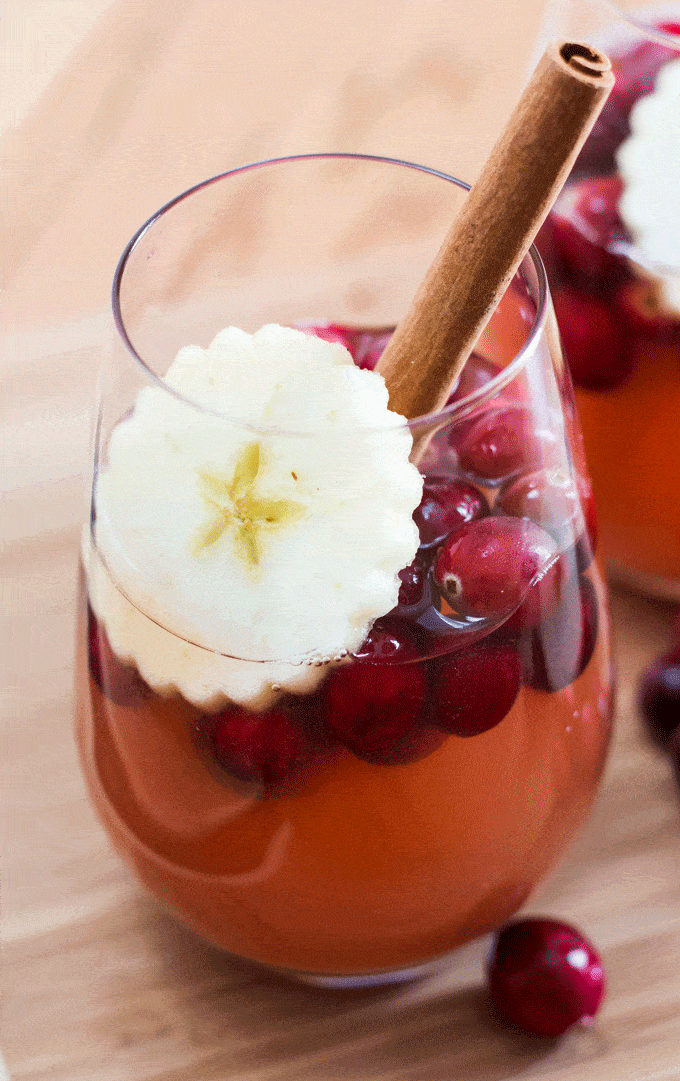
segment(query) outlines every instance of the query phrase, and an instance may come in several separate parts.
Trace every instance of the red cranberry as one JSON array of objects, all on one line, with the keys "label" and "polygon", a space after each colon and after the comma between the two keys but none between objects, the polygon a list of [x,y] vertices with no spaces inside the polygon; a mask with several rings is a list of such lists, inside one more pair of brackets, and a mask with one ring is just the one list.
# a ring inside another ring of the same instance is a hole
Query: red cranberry
[{"label": "red cranberry", "polygon": [[650,732],[661,745],[667,744],[672,734],[680,725],[680,644],[655,661],[645,672],[641,681],[640,696],[640,709]]},{"label": "red cranberry", "polygon": [[573,580],[575,573],[573,550],[563,554],[549,566],[545,573],[530,587],[523,601],[503,624],[504,630],[514,633],[520,633],[535,627],[560,605],[573,587]]},{"label": "red cranberry", "polygon": [[492,641],[487,639],[433,662],[431,667],[432,685],[432,707],[431,722],[447,732],[460,737],[474,736],[495,727],[509,712],[515,702],[521,682],[521,664],[516,649],[511,645]]},{"label": "red cranberry", "polygon": [[375,664],[398,664],[405,661],[418,659],[419,653],[414,635],[405,622],[396,615],[389,614],[375,620],[366,638],[354,654],[357,659]]},{"label": "red cranberry", "polygon": [[552,1037],[560,1036],[577,1022],[591,1022],[600,1006],[605,987],[605,978],[601,959],[593,946],[577,929],[562,922],[545,918],[528,918],[505,925],[497,934],[486,966],[491,1000],[501,1017],[523,1031],[537,1036]]},{"label": "red cranberry", "polygon": [[591,284],[602,283],[607,287],[627,273],[625,258],[611,249],[614,245],[631,241],[617,209],[623,186],[621,178],[617,176],[605,176],[582,180],[568,187],[552,214],[552,241],[559,256],[570,274]]},{"label": "red cranberry", "polygon": [[452,530],[463,524],[486,515],[489,509],[487,500],[475,486],[466,482],[443,477],[426,477],[420,504],[412,516],[419,529],[421,544],[427,546],[437,543]]},{"label": "red cranberry", "polygon": [[632,333],[647,338],[670,340],[680,334],[680,321],[665,313],[659,306],[657,289],[654,283],[639,278],[623,284],[616,295],[616,305]]},{"label": "red cranberry", "polygon": [[131,707],[136,705],[151,693],[150,688],[143,680],[134,666],[122,662],[113,651],[103,626],[98,622],[91,609],[88,608],[89,667],[92,677],[104,695],[117,705]]},{"label": "red cranberry", "polygon": [[532,584],[547,571],[558,555],[556,543],[544,530],[527,520],[500,516],[491,516],[468,523],[450,535],[440,549],[434,568],[435,581],[452,608],[463,615],[475,617],[497,617],[511,612],[522,602]]},{"label": "red cranberry", "polygon": [[581,505],[576,486],[567,472],[559,468],[550,468],[531,472],[510,480],[502,487],[494,509],[506,514],[531,520],[552,535],[560,549],[564,550],[572,544],[581,530]]},{"label": "red cranberry", "polygon": [[332,343],[339,343],[349,350],[355,360],[355,343],[357,332],[351,328],[342,325],[330,323],[314,323],[302,321],[295,323],[294,328]]},{"label": "red cranberry", "polygon": [[354,352],[355,363],[361,368],[371,370],[375,369],[393,333],[393,328],[385,331],[372,331],[359,332],[356,337],[356,342]]},{"label": "red cranberry", "polygon": [[[619,117],[627,121],[631,108],[639,98],[650,93],[653,89],[661,67],[670,60],[680,57],[680,45],[677,50],[650,40],[638,45],[623,55],[612,60],[612,67],[615,78],[615,83],[611,93],[610,100]],[[658,25],[664,33],[678,34],[677,23],[669,22]]]},{"label": "red cranberry", "polygon": [[539,431],[535,417],[527,406],[515,403],[507,404],[494,403],[461,429],[451,433],[452,443],[458,452],[461,468],[467,472],[490,481],[499,481],[521,470],[528,470],[546,464],[554,457],[556,442],[554,435],[548,431]]},{"label": "red cranberry", "polygon": [[390,762],[393,753],[399,755],[403,747],[413,736],[414,730],[421,727],[426,697],[426,678],[422,665],[415,663],[400,665],[376,665],[357,662],[339,666],[331,675],[326,685],[326,724],[332,736],[359,757],[375,762]]},{"label": "red cranberry", "polygon": [[564,286],[554,291],[553,302],[566,357],[575,385],[590,390],[605,390],[614,389],[625,381],[630,374],[634,361],[633,353],[622,332],[620,325],[607,305],[594,297],[569,287]]},{"label": "red cranberry", "polygon": [[597,598],[594,587],[588,578],[584,577],[577,580],[572,580],[558,603],[532,631],[519,639],[518,648],[523,664],[523,679],[526,684],[542,691],[551,692],[563,689],[580,676],[587,666],[593,654],[597,638],[598,620]]},{"label": "red cranberry", "polygon": [[224,770],[241,780],[275,787],[288,779],[312,758],[311,744],[305,732],[281,709],[275,708],[263,713],[255,713],[233,706],[212,718],[211,745],[217,761]]},{"label": "red cranberry", "polygon": [[501,369],[492,361],[473,353],[465,364],[460,375],[457,383],[448,400],[447,405],[459,401],[485,386],[500,373]]},{"label": "red cranberry", "polygon": [[416,607],[424,601],[426,593],[428,565],[422,557],[418,554],[409,566],[399,572],[400,585],[398,597],[398,607]]}]

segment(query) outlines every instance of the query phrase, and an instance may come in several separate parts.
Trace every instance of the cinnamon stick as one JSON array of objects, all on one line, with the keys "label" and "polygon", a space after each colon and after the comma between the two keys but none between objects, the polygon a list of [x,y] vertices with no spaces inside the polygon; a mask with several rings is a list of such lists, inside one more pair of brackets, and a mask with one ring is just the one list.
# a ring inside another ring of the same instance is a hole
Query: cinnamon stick
[{"label": "cinnamon stick", "polygon": [[545,219],[614,83],[609,60],[586,44],[554,42],[546,50],[511,117],[425,277],[406,316],[400,322],[378,364],[389,391],[390,408],[410,419],[442,409],[464,364]]}]

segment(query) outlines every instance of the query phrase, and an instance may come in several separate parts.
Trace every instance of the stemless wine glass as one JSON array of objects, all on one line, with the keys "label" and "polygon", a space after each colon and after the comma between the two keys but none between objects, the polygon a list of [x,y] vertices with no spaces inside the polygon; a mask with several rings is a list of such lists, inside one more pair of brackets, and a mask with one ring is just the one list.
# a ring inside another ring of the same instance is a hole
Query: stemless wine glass
[{"label": "stemless wine glass", "polygon": [[[545,324],[550,303],[540,259],[533,250],[512,282],[444,410],[395,427],[344,432],[346,453],[365,473],[372,452],[411,432],[424,480],[414,533],[414,559],[393,578],[393,607],[374,618],[364,642],[344,658],[261,656],[249,622],[214,629],[182,582],[172,581],[174,552],[163,550],[156,526],[178,494],[155,466],[158,445],[171,445],[178,426],[214,441],[241,436],[247,449],[233,473],[223,468],[232,496],[236,475],[252,486],[254,463],[286,453],[301,475],[311,460],[326,460],[329,431],[308,434],[222,415],[181,395],[163,378],[174,357],[187,344],[203,348],[232,324],[251,334],[269,322],[345,344],[359,368],[373,368],[466,195],[466,185],[435,170],[379,157],[341,154],[297,156],[248,166],[197,185],[160,211],[135,235],[119,263],[112,298],[117,331],[99,402],[91,519],[84,540],[77,734],[89,792],[110,839],[166,909],[224,950],[325,986],[354,986],[412,978],[460,944],[500,926],[528,896],[586,816],[603,766],[611,725],[611,663],[605,590],[594,558],[591,496],[568,377]],[[130,417],[152,417],[148,444],[130,451],[129,491],[122,498],[122,518],[106,494],[113,452],[128,439]],[[124,499],[143,500],[148,523],[129,548]],[[217,501],[217,487],[200,470],[185,482]],[[157,593],[167,586],[183,599],[162,613]],[[367,517],[388,497],[377,489]]]},{"label": "stemless wine glass", "polygon": [[[640,128],[649,124],[649,95],[675,66],[675,86],[680,85],[680,1],[643,6],[636,2],[608,3],[603,0],[555,0],[547,8],[543,40],[566,35],[590,41],[611,57],[617,82],[537,242],[546,265],[565,351],[571,369],[597,505],[602,552],[612,577],[650,594],[680,601],[680,443],[677,436],[677,418],[680,413],[680,215],[680,155],[677,131],[677,90],[669,89],[669,123],[654,119],[655,136],[674,141],[673,157],[663,160],[640,143]],[[664,265],[649,251],[636,228],[640,218],[649,219],[651,207],[664,234]],[[652,195],[655,175],[663,171],[674,178],[676,196]],[[643,172],[643,185],[631,193],[630,148]],[[648,98],[640,112],[638,101]],[[676,251],[669,250],[674,235]]]}]

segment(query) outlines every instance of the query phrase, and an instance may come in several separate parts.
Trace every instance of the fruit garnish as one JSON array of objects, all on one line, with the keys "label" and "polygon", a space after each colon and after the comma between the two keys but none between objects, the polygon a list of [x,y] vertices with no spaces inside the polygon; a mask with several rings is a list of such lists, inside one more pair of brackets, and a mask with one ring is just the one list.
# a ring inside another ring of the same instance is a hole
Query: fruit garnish
[{"label": "fruit garnish", "polygon": [[576,928],[560,921],[544,918],[527,918],[505,925],[496,935],[487,964],[488,985],[492,1004],[501,1017],[523,1031],[536,1036],[557,1037],[579,1022],[589,1024],[597,1012],[605,990],[605,978],[602,962],[592,943]]},{"label": "fruit garnish", "polygon": [[634,362],[633,353],[622,332],[620,323],[606,304],[588,293],[566,286],[562,286],[554,290],[553,302],[566,358],[575,384],[585,389],[598,391],[614,389],[626,380],[632,370]]},{"label": "fruit garnish", "polygon": [[427,681],[423,667],[417,663],[398,665],[377,665],[358,662],[339,666],[331,674],[325,686],[326,720],[329,734],[357,756],[373,762],[387,762],[400,759],[401,748],[412,739],[414,731],[421,726],[426,700]]},{"label": "fruit garnish", "polygon": [[531,520],[552,535],[561,550],[565,550],[574,543],[583,529],[583,519],[580,499],[575,485],[567,471],[561,468],[555,467],[531,472],[512,479],[501,488],[494,507],[495,511]]},{"label": "fruit garnish", "polygon": [[307,734],[283,710],[273,709],[256,715],[244,709],[230,708],[212,718],[210,744],[216,759],[221,768],[241,780],[275,787],[292,777],[311,761],[314,749]]},{"label": "fruit garnish", "polygon": [[376,373],[357,369],[344,345],[290,328],[265,326],[252,336],[232,327],[219,333],[206,350],[193,345],[180,351],[164,380],[181,398],[155,386],[141,391],[132,412],[111,431],[107,462],[99,475],[95,492],[97,541],[109,573],[130,601],[159,625],[195,644],[235,657],[266,662],[326,663],[358,648],[373,621],[396,606],[400,582],[397,573],[412,561],[419,543],[412,515],[422,493],[422,478],[409,459],[413,439],[403,419],[389,409],[384,379]]},{"label": "fruit garnish", "polygon": [[533,522],[513,517],[491,516],[468,523],[450,535],[441,547],[434,568],[435,582],[453,610],[467,616],[482,618],[501,618],[508,615],[520,605],[532,585],[545,575],[558,558],[558,549],[552,537]]},{"label": "fruit garnish", "polygon": [[631,134],[619,148],[616,157],[618,167],[624,182],[624,190],[619,203],[620,213],[634,239],[638,260],[644,269],[659,279],[661,303],[670,311],[680,314],[680,216],[677,211],[680,204],[680,83],[680,58],[668,62],[660,70],[653,91],[640,98],[631,110],[630,118]]},{"label": "fruit garnish", "polygon": [[458,453],[461,468],[466,472],[492,483],[498,482],[515,473],[548,464],[555,452],[556,439],[550,431],[538,429],[535,417],[527,406],[520,404],[504,404],[492,403],[469,423],[451,432],[451,441]]},{"label": "fruit garnish", "polygon": [[530,687],[550,693],[565,688],[581,675],[592,657],[597,639],[598,622],[597,599],[590,579],[582,577],[578,579],[570,578],[563,593],[537,626],[519,638],[517,645],[523,664],[523,682]]},{"label": "fruit garnish", "polygon": [[640,693],[640,710],[650,732],[656,741],[662,745],[667,745],[674,731],[680,727],[680,644],[660,657],[646,669],[641,680]]},{"label": "fruit garnish", "polygon": [[521,684],[521,665],[516,649],[511,645],[487,639],[442,658],[430,662],[431,698],[436,725],[451,734],[461,737],[475,736],[496,726],[508,714],[516,699]]},{"label": "fruit garnish", "polygon": [[417,555],[410,565],[399,572],[400,584],[398,598],[398,608],[409,608],[418,606],[425,602],[427,594],[427,577],[429,564],[422,555]]},{"label": "fruit garnish", "polygon": [[444,477],[430,476],[424,480],[422,499],[413,516],[419,531],[421,545],[430,547],[440,541],[450,532],[457,527],[487,514],[489,509],[488,503],[484,495],[473,485],[464,481]]},{"label": "fruit garnish", "polygon": [[606,288],[626,274],[626,264],[623,249],[631,241],[617,208],[624,185],[619,176],[605,176],[580,180],[568,186],[556,204],[551,216],[551,234],[554,248],[571,275],[592,285],[600,283]]},{"label": "fruit garnish", "polygon": [[412,629],[397,615],[387,615],[376,620],[364,641],[353,654],[356,659],[376,664],[396,664],[415,659],[420,655]]}]

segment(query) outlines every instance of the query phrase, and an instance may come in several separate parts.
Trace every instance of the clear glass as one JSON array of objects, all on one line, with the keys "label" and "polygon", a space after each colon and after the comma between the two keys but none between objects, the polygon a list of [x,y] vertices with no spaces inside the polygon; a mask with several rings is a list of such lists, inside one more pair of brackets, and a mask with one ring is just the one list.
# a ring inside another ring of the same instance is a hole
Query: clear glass
[{"label": "clear glass", "polygon": [[[421,543],[412,563],[399,573],[397,607],[374,620],[365,642],[348,657],[319,665],[303,658],[258,657],[244,626],[206,630],[188,597],[163,619],[154,606],[151,571],[108,526],[101,495],[111,443],[151,389],[172,399],[188,423],[258,441],[265,453],[294,452],[304,437],[323,455],[329,436],[252,426],[181,399],[162,378],[179,349],[191,342],[204,347],[228,324],[251,332],[272,321],[345,342],[359,367],[373,368],[466,195],[465,184],[435,171],[378,157],[312,155],[256,164],[201,184],[160,211],[135,237],[121,259],[114,286],[115,341],[104,371],[96,432],[92,511],[84,536],[78,683],[78,740],[91,799],[113,843],[163,905],[206,939],[229,952],[324,985],[362,985],[413,977],[461,944],[498,926],[521,906],[587,815],[601,772],[610,735],[612,675],[605,587],[594,559],[594,509],[568,377],[561,360],[541,263],[534,250],[508,290],[443,412],[409,423],[418,443],[424,496],[415,513]],[[480,607],[462,605],[442,584],[437,554],[462,536],[471,546],[458,573],[473,586],[485,529],[501,541],[492,585]],[[266,700],[239,706],[198,693],[222,669],[243,679],[267,682]],[[390,437],[387,428],[344,433],[367,451]],[[520,558],[539,538],[544,556],[528,577]],[[147,497],[162,518],[167,494],[160,483]]]},{"label": "clear glass", "polygon": [[[619,209],[626,187],[616,156],[631,134],[631,113],[638,100],[648,95],[669,64],[680,62],[680,1],[643,6],[631,3],[615,5],[594,0],[555,0],[547,8],[543,38],[578,36],[603,49],[611,57],[617,82],[537,243],[545,262],[566,355],[570,363],[598,510],[601,551],[613,578],[648,593],[680,602],[680,444],[677,437],[677,418],[680,412],[680,250],[673,265],[659,266],[645,256]],[[677,299],[670,307],[664,297],[663,280],[675,278]],[[680,216],[680,206],[662,205],[659,197],[656,202],[663,217]]]}]

